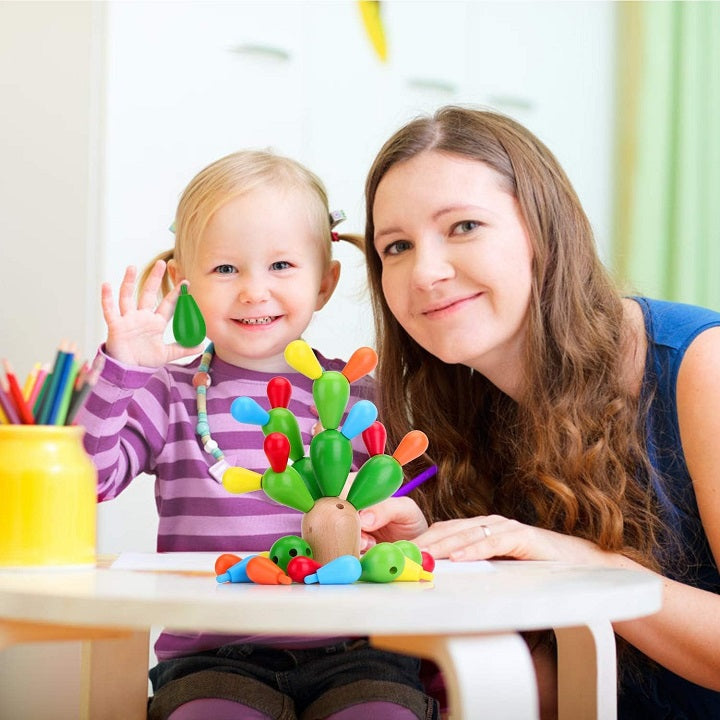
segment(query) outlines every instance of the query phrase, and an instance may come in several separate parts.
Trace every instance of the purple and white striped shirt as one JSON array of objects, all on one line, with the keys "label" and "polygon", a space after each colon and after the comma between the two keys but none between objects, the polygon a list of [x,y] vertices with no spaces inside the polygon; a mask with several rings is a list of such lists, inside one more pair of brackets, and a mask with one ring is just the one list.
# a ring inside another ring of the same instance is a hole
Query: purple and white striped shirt
[{"label": "purple and white striped shirt", "polygon": [[[141,472],[155,475],[155,497],[159,518],[157,552],[183,551],[232,552],[243,550],[265,551],[283,535],[300,535],[302,513],[274,502],[261,491],[238,495],[231,494],[210,475],[209,468],[216,460],[204,450],[195,430],[197,419],[196,394],[191,380],[199,367],[200,357],[187,365],[172,364],[156,369],[124,365],[107,356],[97,384],[74,421],[85,428],[84,444],[98,471],[98,501],[114,499]],[[242,369],[214,357],[210,369],[212,383],[207,391],[207,412],[211,432],[230,465],[241,466],[262,473],[270,466],[262,448],[264,436],[260,427],[239,423],[230,415],[230,406],[237,396],[249,396],[268,411],[267,382],[278,374]],[[312,380],[297,372],[284,373],[293,388],[289,408],[297,418],[306,449],[310,443],[312,426],[318,419],[309,411],[312,404]],[[200,651],[232,640],[250,642],[251,638],[162,634],[155,649],[160,659]],[[359,399],[372,399],[373,380],[365,377],[352,384],[347,410]],[[354,471],[369,457],[359,437],[353,441],[355,453]],[[315,351],[322,368],[340,371],[346,363],[338,359],[328,360]]]}]

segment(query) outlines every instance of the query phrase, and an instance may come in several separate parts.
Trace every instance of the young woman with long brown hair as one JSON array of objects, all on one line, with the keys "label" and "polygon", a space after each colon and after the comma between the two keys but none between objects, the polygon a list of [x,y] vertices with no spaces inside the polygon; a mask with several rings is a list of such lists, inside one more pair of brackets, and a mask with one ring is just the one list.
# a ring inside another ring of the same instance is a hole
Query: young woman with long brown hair
[{"label": "young woman with long brown hair", "polygon": [[438,477],[405,498],[394,498],[363,513],[367,542],[408,536],[436,557],[466,560],[498,557],[563,561],[641,569],[664,576],[664,608],[651,617],[614,625],[628,651],[621,655],[619,718],[681,718],[720,717],[720,438],[720,314],[700,308],[620,295],[597,256],[590,224],[568,179],[551,152],[522,125],[493,112],[448,107],[404,126],[384,145],[371,168],[366,187],[366,252],[378,334],[380,411],[392,443],[412,427],[424,430],[430,438],[429,455],[439,467]]}]

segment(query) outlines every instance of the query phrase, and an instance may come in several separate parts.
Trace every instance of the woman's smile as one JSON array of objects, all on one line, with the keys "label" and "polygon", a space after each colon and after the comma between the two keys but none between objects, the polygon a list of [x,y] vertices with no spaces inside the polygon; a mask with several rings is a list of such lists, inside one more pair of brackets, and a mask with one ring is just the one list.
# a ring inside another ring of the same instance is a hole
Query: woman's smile
[{"label": "woman's smile", "polygon": [[444,300],[440,301],[425,309],[421,310],[419,314],[431,319],[442,319],[454,313],[465,309],[475,300],[485,293],[479,292],[478,293],[466,295],[454,299]]}]

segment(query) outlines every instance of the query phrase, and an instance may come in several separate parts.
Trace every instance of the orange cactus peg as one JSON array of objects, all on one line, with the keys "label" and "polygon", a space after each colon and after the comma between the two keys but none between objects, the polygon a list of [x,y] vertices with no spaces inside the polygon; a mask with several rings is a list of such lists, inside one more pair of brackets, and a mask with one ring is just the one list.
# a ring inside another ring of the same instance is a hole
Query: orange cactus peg
[{"label": "orange cactus peg", "polygon": [[215,560],[214,569],[216,575],[221,575],[226,572],[229,568],[242,560],[240,556],[230,553],[223,553]]},{"label": "orange cactus peg", "polygon": [[412,430],[405,435],[392,455],[402,466],[422,455],[428,447],[429,441],[425,433],[419,430]]},{"label": "orange cactus peg", "polygon": [[349,383],[352,383],[368,374],[374,370],[378,362],[378,357],[376,351],[369,347],[359,347],[351,356],[341,372],[347,379]]},{"label": "orange cactus peg", "polygon": [[270,585],[288,585],[292,583],[292,579],[281,570],[273,561],[266,557],[261,556],[257,556],[250,559],[246,567],[247,574],[251,581],[257,584]]}]

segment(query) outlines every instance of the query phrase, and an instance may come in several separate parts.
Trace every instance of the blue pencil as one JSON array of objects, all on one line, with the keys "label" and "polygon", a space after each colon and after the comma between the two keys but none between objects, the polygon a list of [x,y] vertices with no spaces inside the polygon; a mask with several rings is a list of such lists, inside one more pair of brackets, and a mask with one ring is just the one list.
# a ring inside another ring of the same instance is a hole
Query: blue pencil
[{"label": "blue pencil", "polygon": [[71,355],[67,349],[67,342],[62,342],[57,353],[51,374],[48,378],[46,384],[46,388],[43,388],[43,394],[41,406],[36,413],[36,424],[49,424],[49,419],[58,391],[61,380],[61,376],[67,360]]},{"label": "blue pencil", "polygon": [[75,353],[71,351],[65,356],[62,367],[59,380],[47,420],[47,424],[52,425],[57,424],[62,404],[63,398],[66,392],[68,384],[71,380]]}]

